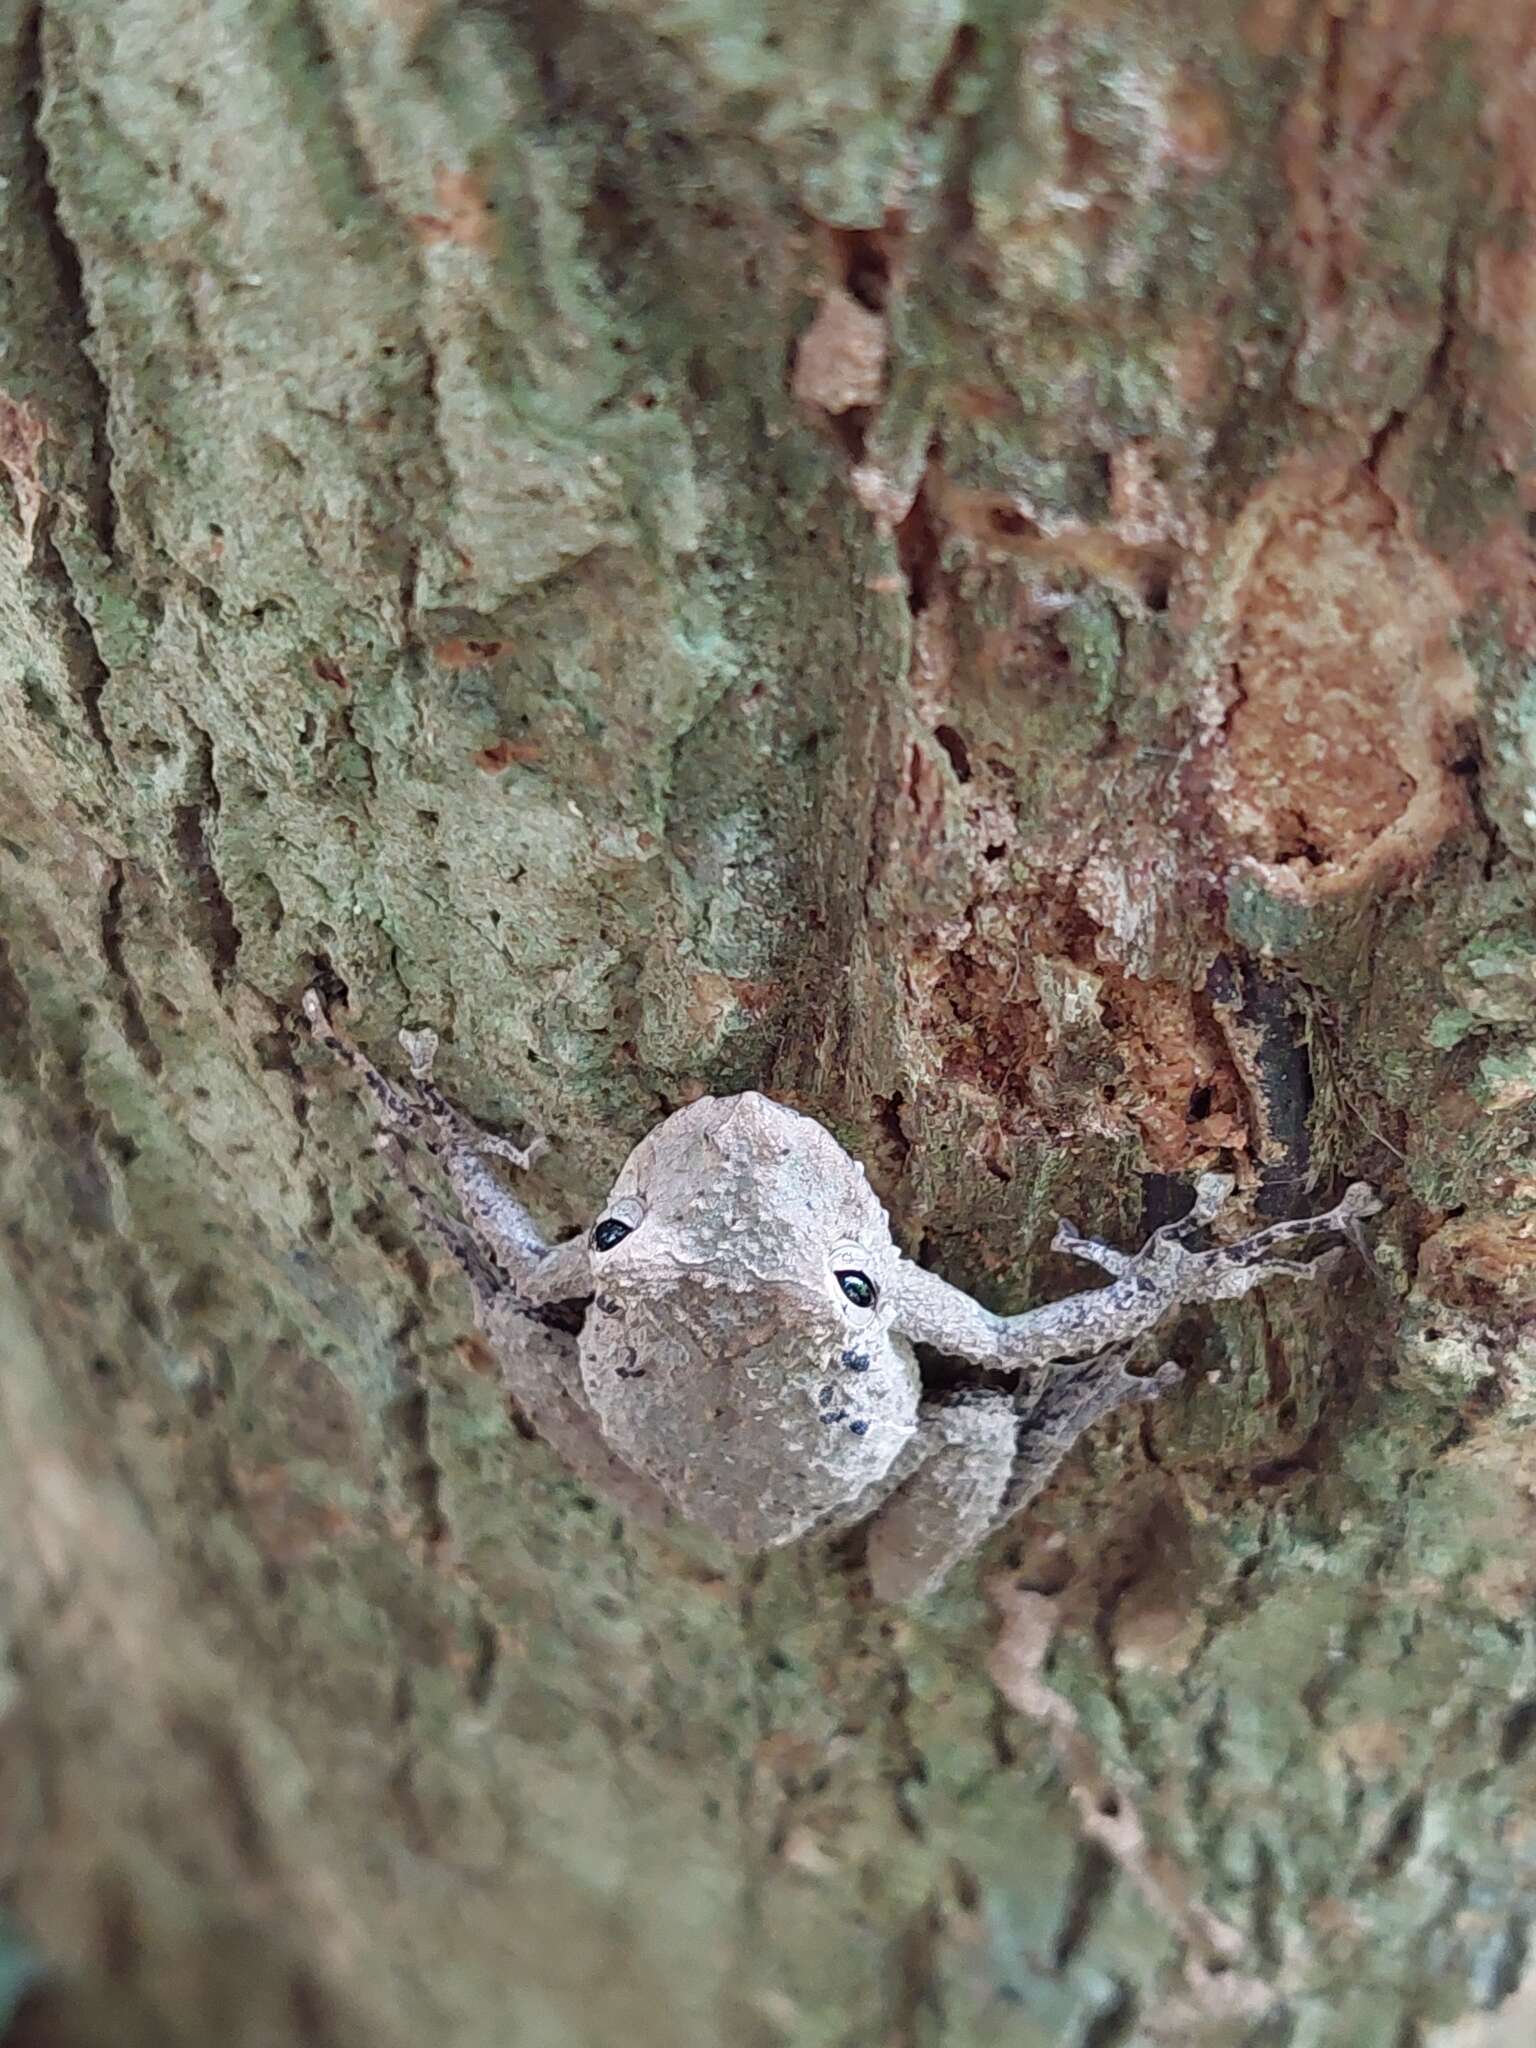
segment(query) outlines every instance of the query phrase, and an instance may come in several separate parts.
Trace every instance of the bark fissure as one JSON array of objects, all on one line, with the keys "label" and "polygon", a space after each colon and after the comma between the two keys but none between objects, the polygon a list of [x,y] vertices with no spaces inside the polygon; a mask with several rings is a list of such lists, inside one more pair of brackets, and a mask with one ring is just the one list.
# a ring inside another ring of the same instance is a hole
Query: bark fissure
[{"label": "bark fissure", "polygon": [[[29,186],[36,196],[37,217],[49,253],[60,313],[69,333],[72,356],[89,389],[87,488],[83,496],[90,530],[106,566],[115,565],[120,512],[115,494],[109,425],[110,393],[92,351],[92,329],[80,250],[68,231],[42,121],[42,99],[51,82],[44,49],[47,35],[68,39],[68,22],[59,9],[38,2],[26,9],[18,75],[18,104],[25,114],[20,154]],[[68,586],[68,574],[59,566]]]},{"label": "bark fissure", "polygon": [[115,982],[125,1039],[151,1079],[163,1070],[163,1059],[148,1026],[137,981],[127,965],[124,948],[124,897],[127,875],[126,864],[120,860],[108,863],[101,915],[101,944],[104,961]]},{"label": "bark fissure", "polygon": [[406,1386],[395,1407],[405,1464],[403,1474],[405,1489],[416,1510],[420,1538],[429,1557],[435,1557],[449,1541],[451,1533],[444,1505],[442,1474],[432,1445],[432,1394],[427,1372],[414,1344],[422,1325],[422,1315],[413,1309],[393,1334],[393,1344],[398,1365]]},{"label": "bark fissure", "polygon": [[214,770],[213,736],[194,725],[196,752],[193,796],[174,812],[174,844],[202,912],[204,939],[215,988],[222,990],[233,974],[239,960],[242,938],[233,905],[222,883],[209,830],[219,817],[221,798]]}]

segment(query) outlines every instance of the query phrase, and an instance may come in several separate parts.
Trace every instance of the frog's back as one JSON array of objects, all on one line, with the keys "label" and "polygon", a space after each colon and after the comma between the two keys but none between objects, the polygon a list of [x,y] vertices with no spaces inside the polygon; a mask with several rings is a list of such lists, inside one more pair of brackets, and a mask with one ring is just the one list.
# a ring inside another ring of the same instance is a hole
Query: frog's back
[{"label": "frog's back", "polygon": [[[620,1455],[656,1480],[685,1515],[744,1550],[783,1544],[852,1501],[884,1475],[916,1424],[917,1373],[909,1353],[892,1345],[878,1295],[896,1254],[883,1210],[859,1168],[820,1124],[758,1094],[704,1099],[677,1113],[639,1145],[616,1182],[608,1211],[627,1227],[610,1252],[594,1257],[595,1297],[580,1344],[584,1388],[606,1436]],[[841,1290],[850,1273],[866,1273],[873,1306],[862,1308]]]}]

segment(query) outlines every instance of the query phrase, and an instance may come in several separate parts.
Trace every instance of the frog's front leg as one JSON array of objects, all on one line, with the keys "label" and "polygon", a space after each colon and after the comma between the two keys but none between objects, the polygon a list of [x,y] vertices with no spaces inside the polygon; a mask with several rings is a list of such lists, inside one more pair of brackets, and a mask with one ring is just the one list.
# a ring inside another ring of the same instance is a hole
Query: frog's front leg
[{"label": "frog's front leg", "polygon": [[[585,1400],[579,1368],[578,1335],[584,1311],[578,1298],[590,1292],[585,1243],[551,1248],[544,1244],[525,1209],[501,1187],[484,1163],[487,1155],[527,1165],[531,1154],[480,1128],[441,1095],[429,1073],[436,1040],[426,1033],[404,1035],[420,1103],[407,1099],[331,1021],[317,992],[310,991],[304,1005],[316,1037],[365,1082],[375,1107],[378,1151],[408,1194],[424,1229],[454,1258],[470,1285],[477,1325],[485,1335],[508,1393],[526,1422],[580,1480],[614,1501],[623,1511],[654,1526],[669,1517],[669,1502],[656,1486],[623,1463],[607,1445]],[[414,1142],[442,1169],[462,1209],[464,1220],[448,1215],[416,1177],[407,1147]]]},{"label": "frog's front leg", "polygon": [[[388,1079],[333,1020],[318,989],[306,990],[302,1005],[315,1038],[353,1071],[367,1088],[382,1136],[395,1142],[379,1148],[405,1181],[433,1231],[463,1265],[463,1231],[522,1300],[545,1303],[577,1299],[592,1292],[586,1240],[580,1236],[553,1247],[545,1242],[525,1207],[504,1187],[487,1162],[498,1157],[525,1169],[538,1154],[538,1142],[524,1149],[482,1128],[443,1096],[430,1074],[438,1043],[435,1032],[401,1033],[418,1100],[412,1100]],[[403,1173],[401,1148],[413,1145],[428,1153],[448,1181],[464,1219],[456,1241],[443,1231],[441,1212],[432,1218],[430,1201]]]},{"label": "frog's front leg", "polygon": [[381,1133],[375,1144],[406,1190],[426,1231],[456,1260],[470,1285],[477,1324],[487,1338],[507,1392],[527,1424],[581,1481],[595,1488],[628,1515],[656,1527],[667,1521],[671,1507],[659,1488],[622,1461],[608,1445],[587,1402],[581,1381],[577,1335],[584,1310],[575,1302],[559,1308],[529,1302],[514,1289],[473,1230],[446,1213],[416,1179],[403,1147],[391,1133]]},{"label": "frog's front leg", "polygon": [[1056,1360],[1097,1357],[1135,1340],[1183,1306],[1237,1299],[1272,1278],[1317,1276],[1325,1267],[1325,1258],[1300,1261],[1277,1254],[1318,1239],[1362,1246],[1361,1222],[1380,1206],[1370,1187],[1355,1183],[1335,1207],[1318,1216],[1276,1223],[1234,1243],[1202,1251],[1191,1248],[1191,1240],[1222,1211],[1234,1185],[1226,1176],[1205,1175],[1197,1185],[1195,1206],[1187,1217],[1154,1233],[1139,1251],[1131,1255],[1083,1236],[1063,1221],[1053,1246],[1096,1263],[1111,1275],[1110,1284],[1007,1317],[993,1313],[938,1276],[903,1260],[895,1286],[895,1326],[907,1339],[1001,1369],[1038,1366]]}]

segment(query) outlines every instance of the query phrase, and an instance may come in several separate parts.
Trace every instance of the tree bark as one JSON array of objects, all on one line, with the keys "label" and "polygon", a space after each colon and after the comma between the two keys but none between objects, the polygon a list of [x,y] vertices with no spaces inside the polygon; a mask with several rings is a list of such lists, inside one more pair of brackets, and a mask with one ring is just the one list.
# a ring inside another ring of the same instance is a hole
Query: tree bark
[{"label": "tree bark", "polygon": [[[0,1989],[20,2042],[730,2048],[1484,2048],[1528,2037],[1536,1846],[1536,930],[1535,9],[1523,0],[1097,0],[472,4],[472,0],[11,0],[1,9],[0,652],[0,1527]],[[649,1534],[582,1490],[509,1411],[455,1275],[421,1253],[344,1078],[308,1048],[296,1000],[317,971],[345,984],[354,1028],[386,1065],[403,1023],[441,1030],[443,1083],[477,1114],[554,1139],[529,1196],[552,1228],[586,1220],[630,1144],[691,1094],[759,1087],[818,1115],[867,1163],[909,1251],[1008,1311],[1083,1279],[1046,1249],[1057,1210],[1129,1244],[1176,1210],[1194,1171],[1229,1166],[1258,1214],[1295,1213],[1351,1176],[1383,1187],[1378,1266],[1183,1321],[1168,1337],[1185,1389],[1085,1446],[1046,1496],[918,1615],[873,1605],[855,1540],[738,1563],[683,1527]]]}]

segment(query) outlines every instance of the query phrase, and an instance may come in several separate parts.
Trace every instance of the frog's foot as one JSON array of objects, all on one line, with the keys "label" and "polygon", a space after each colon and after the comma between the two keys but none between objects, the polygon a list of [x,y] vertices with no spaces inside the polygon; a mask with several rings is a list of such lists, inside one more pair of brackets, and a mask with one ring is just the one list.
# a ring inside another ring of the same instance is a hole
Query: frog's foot
[{"label": "frog's foot", "polygon": [[[1067,1220],[1060,1221],[1052,1246],[1096,1264],[1113,1277],[1117,1288],[1156,1308],[1149,1321],[1180,1305],[1238,1298],[1269,1278],[1314,1276],[1341,1242],[1365,1251],[1360,1224],[1382,1206],[1374,1192],[1365,1182],[1351,1185],[1336,1206],[1320,1215],[1275,1223],[1230,1244],[1203,1251],[1191,1250],[1191,1240],[1225,1208],[1234,1184],[1229,1176],[1209,1174],[1197,1181],[1195,1204],[1186,1216],[1156,1231],[1141,1249],[1132,1255],[1083,1235]],[[1320,1238],[1335,1240],[1316,1257],[1299,1260],[1275,1256],[1285,1248]]]},{"label": "frog's foot", "polygon": [[333,1018],[319,989],[313,986],[304,992],[303,1008],[315,1040],[344,1062],[368,1089],[380,1129],[404,1143],[415,1143],[440,1162],[456,1152],[503,1159],[522,1171],[531,1166],[546,1146],[541,1137],[524,1147],[499,1134],[487,1131],[447,1099],[431,1077],[439,1040],[435,1030],[402,1031],[398,1037],[411,1069],[412,1091],[410,1095],[384,1075]]}]

